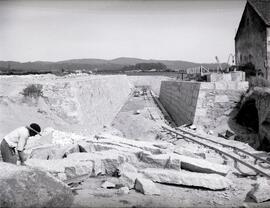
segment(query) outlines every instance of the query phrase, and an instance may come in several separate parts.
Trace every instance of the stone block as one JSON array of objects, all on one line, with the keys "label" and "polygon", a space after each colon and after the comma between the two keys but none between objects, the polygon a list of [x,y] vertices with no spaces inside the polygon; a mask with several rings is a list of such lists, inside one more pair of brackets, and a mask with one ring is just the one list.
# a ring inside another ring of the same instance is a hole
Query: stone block
[{"label": "stone block", "polygon": [[137,177],[141,176],[141,174],[136,172],[122,172],[121,175],[120,179],[119,177],[120,182],[130,189],[133,189],[134,187],[135,181]]},{"label": "stone block", "polygon": [[124,163],[127,159],[124,155],[117,151],[113,150],[109,150],[107,151],[103,151],[92,153],[75,153],[68,155],[68,159],[76,161],[92,161],[94,164],[94,170],[96,176],[99,173],[111,175],[117,170],[120,164]]},{"label": "stone block", "polygon": [[215,174],[207,174],[191,172],[183,172],[185,171],[180,172],[175,170],[161,169],[153,169],[149,168],[141,171],[145,176],[155,182],[167,184],[177,185],[181,185],[195,187],[200,187],[209,189],[214,190],[221,190],[229,188],[231,184],[231,181],[225,177]]},{"label": "stone block", "polygon": [[146,164],[142,165],[146,167],[159,168],[164,168],[180,170],[181,166],[181,160],[176,157],[173,157],[173,156],[169,154],[165,154],[153,155],[142,152],[137,155],[139,160],[140,161]]},{"label": "stone block", "polygon": [[137,179],[136,177],[135,186],[135,190],[137,190],[137,191],[142,193],[146,195],[160,195],[160,191],[152,181],[148,179],[142,177],[138,177]]},{"label": "stone block", "polygon": [[259,178],[257,181],[257,182],[250,192],[247,194],[252,198],[258,203],[259,203],[270,200],[270,191],[269,193],[270,188],[270,184],[269,180],[268,180],[264,178]]},{"label": "stone block", "polygon": [[207,160],[189,157],[182,155],[177,155],[173,154],[175,155],[171,157],[174,158],[174,157],[178,158],[181,162],[181,168],[184,169],[196,172],[207,173],[216,173],[222,175],[227,175],[230,169],[228,166],[218,164],[209,162]]},{"label": "stone block", "polygon": [[24,166],[17,166],[12,164],[0,162],[0,186],[2,187],[0,190],[0,207],[65,207],[69,207],[72,205],[74,197],[70,188],[59,180],[50,174],[37,169],[32,168]]}]

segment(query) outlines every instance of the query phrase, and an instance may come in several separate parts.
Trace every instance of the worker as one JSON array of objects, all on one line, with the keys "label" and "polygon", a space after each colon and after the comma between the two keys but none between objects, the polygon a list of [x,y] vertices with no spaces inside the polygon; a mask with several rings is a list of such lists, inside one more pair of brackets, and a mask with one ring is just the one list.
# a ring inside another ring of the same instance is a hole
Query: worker
[{"label": "worker", "polygon": [[24,150],[27,143],[28,138],[32,136],[34,136],[38,134],[40,135],[41,129],[39,125],[35,123],[33,123],[28,126],[22,127],[20,127],[14,130],[5,136],[2,141],[0,147],[2,158],[4,162],[13,163],[13,164],[17,164],[17,159],[16,150],[18,153],[19,159],[21,163],[19,164],[24,165],[25,165],[25,161]]}]

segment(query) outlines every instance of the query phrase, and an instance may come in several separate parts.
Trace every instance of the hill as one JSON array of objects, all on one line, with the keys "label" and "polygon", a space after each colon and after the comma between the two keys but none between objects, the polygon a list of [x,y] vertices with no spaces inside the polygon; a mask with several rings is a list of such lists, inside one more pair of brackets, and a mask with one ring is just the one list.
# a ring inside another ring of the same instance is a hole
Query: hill
[{"label": "hill", "polygon": [[[40,72],[55,72],[63,70],[70,71],[78,70],[93,71],[121,71],[124,67],[144,63],[161,63],[165,65],[169,69],[177,71],[180,69],[184,69],[188,68],[195,67],[202,65],[208,68],[213,69],[217,68],[217,63],[198,63],[176,60],[163,60],[147,59],[143,59],[124,57],[114,59],[110,60],[100,59],[75,59],[67,60],[56,62],[46,62],[42,61],[30,62],[24,62],[24,63],[12,61],[0,61],[0,71],[11,71],[18,72],[22,71],[31,73]],[[223,68],[227,64],[222,64]]]}]

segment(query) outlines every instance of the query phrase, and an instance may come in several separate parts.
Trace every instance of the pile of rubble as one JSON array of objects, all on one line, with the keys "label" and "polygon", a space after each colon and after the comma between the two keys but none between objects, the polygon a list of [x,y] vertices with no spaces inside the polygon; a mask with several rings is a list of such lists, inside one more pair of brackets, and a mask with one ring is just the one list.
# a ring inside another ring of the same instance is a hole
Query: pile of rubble
[{"label": "pile of rubble", "polygon": [[[58,178],[64,181],[76,177],[84,175],[94,176],[103,175],[113,175],[118,172],[120,179],[123,179],[123,184],[129,188],[137,188],[141,190],[145,188],[154,187],[153,182],[190,186],[201,187],[213,190],[219,190],[228,188],[230,184],[230,180],[225,177],[229,171],[229,166],[212,163],[203,159],[195,158],[175,153],[174,145],[169,143],[160,141],[156,142],[149,142],[129,140],[124,138],[106,133],[101,133],[91,137],[84,137],[78,138],[78,135],[68,134],[63,139],[63,136],[57,137],[54,136],[64,134],[58,131],[52,131],[47,137],[51,136],[50,143],[31,149],[27,163],[28,166],[42,169],[49,172]],[[59,143],[64,141],[64,145]],[[146,193],[151,193],[147,190]]]}]

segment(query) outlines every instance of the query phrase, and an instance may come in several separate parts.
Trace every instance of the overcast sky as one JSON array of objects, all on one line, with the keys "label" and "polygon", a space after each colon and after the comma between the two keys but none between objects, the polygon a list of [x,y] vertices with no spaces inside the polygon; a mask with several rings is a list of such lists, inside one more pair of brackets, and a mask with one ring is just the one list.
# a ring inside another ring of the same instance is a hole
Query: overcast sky
[{"label": "overcast sky", "polygon": [[102,1],[82,1],[78,0],[60,1],[23,1],[12,1],[0,1],[0,60],[29,61],[55,61],[79,58],[96,58],[113,59],[119,57],[131,57],[151,59],[183,60],[197,62],[215,62],[214,56],[218,56],[222,62],[226,62],[230,53],[234,53],[234,38],[245,4],[246,0],[222,0],[156,1],[152,0],[146,1],[125,0],[119,1],[114,0]]}]

